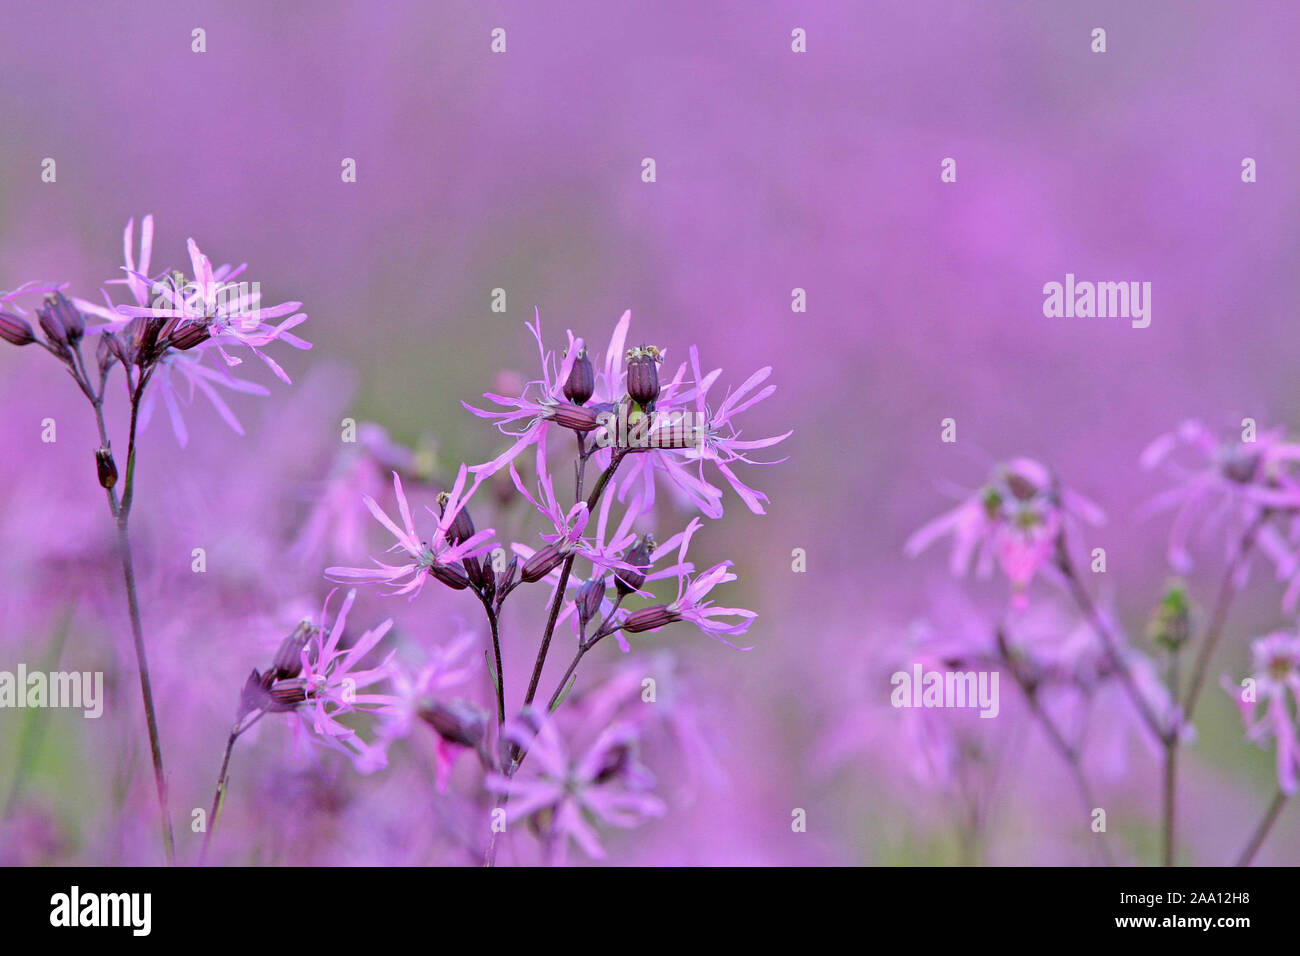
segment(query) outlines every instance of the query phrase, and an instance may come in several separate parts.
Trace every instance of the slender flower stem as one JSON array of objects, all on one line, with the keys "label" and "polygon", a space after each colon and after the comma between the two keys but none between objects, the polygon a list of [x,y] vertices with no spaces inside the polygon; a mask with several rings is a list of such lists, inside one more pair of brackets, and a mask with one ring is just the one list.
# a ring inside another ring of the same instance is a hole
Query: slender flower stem
[{"label": "slender flower stem", "polygon": [[[1170,733],[1163,739],[1162,834],[1162,864],[1167,867],[1174,866],[1176,855],[1177,776],[1177,760],[1180,737],[1177,726],[1170,728]],[[1180,683],[1180,646],[1170,647],[1167,681],[1171,700],[1177,702]],[[1178,720],[1176,707],[1173,719]]]},{"label": "slender flower stem", "polygon": [[[486,869],[495,867],[498,847],[498,838],[499,834],[494,825],[494,820],[490,838],[489,844],[485,853],[483,865]],[[504,809],[508,795],[503,794],[496,802],[494,810]]]},{"label": "slender flower stem", "polygon": [[213,833],[216,827],[228,783],[228,770],[233,748],[239,736],[239,729],[237,725],[229,736],[226,746],[207,822],[207,827],[198,861],[200,867],[205,865]]},{"label": "slender flower stem", "polygon": [[498,612],[490,600],[484,599],[483,604],[489,622],[495,660],[496,676],[495,685],[498,725],[498,734],[503,729],[505,721],[505,699],[504,676],[500,641]]},{"label": "slender flower stem", "polygon": [[[559,613],[576,554],[571,552],[562,565],[560,577],[552,604],[524,703],[526,707],[531,704],[535,698]],[[593,511],[609,481],[618,467],[624,455],[620,450],[614,450],[610,465],[601,473],[587,499],[588,513]]]},{"label": "slender flower stem", "polygon": [[[563,563],[560,578],[550,610],[547,623],[524,702],[525,707],[530,706],[535,698],[575,557],[572,552]],[[593,511],[608,483],[617,469],[625,453],[615,449],[609,466],[601,473],[587,499],[588,512]],[[511,779],[527,754],[512,746],[503,746],[501,750],[503,763],[502,774]],[[576,497],[581,498],[583,477],[588,456],[584,439],[579,436],[579,461],[576,473]],[[491,834],[483,865],[490,868],[495,865],[499,835],[494,828]],[[495,809],[503,809],[508,799],[508,792],[497,801]],[[576,667],[576,660],[571,666]]]},{"label": "slender flower stem", "polygon": [[[129,531],[129,516],[133,500],[136,441],[140,402],[152,374],[152,368],[140,371],[133,383],[130,368],[124,368],[131,408],[126,472],[124,477],[122,499],[118,500],[114,487],[106,487],[106,499],[117,530],[117,547],[122,566],[134,647],[140,682],[160,811],[160,820],[165,858],[169,865],[175,863],[175,841],[167,800],[167,788],[146,649],[144,639]],[[79,344],[71,352],[69,370],[93,408],[102,449],[110,449],[103,409],[103,395],[106,374],[101,371],[99,389],[93,387]]]},{"label": "slender flower stem", "polygon": [[[1125,690],[1145,722],[1164,748],[1164,769],[1162,793],[1162,861],[1165,866],[1172,866],[1174,858],[1177,758],[1176,753],[1180,730],[1179,717],[1175,706],[1170,726],[1166,726],[1156,715],[1138,687],[1126,663],[1121,657],[1119,643],[1105,619],[1080,580],[1069,559],[1067,551],[1061,546],[1058,556],[1058,563],[1065,576],[1072,594],[1100,638]],[[1171,688],[1171,697],[1176,701],[1177,687]]]},{"label": "slender flower stem", "polygon": [[[1083,768],[1078,747],[1069,743],[1061,730],[1043,706],[1038,696],[1037,685],[1024,675],[1011,657],[1003,634],[999,632],[998,643],[1002,659],[1027,700],[1032,714],[1042,727],[1051,745],[1068,766],[1076,791],[1089,815],[1098,806]],[[1103,838],[1098,844],[1100,855],[1105,866],[1114,866],[1115,862],[1109,847]]]},{"label": "slender flower stem", "polygon": [[[118,552],[122,567],[142,696],[159,805],[165,856],[169,865],[175,862],[174,834],[168,806],[166,781],[146,649],[141,619],[129,530],[129,516],[133,499],[135,453],[139,403],[151,374],[144,372],[131,391],[131,414],[128,444],[128,460],[121,501],[115,503],[111,489],[108,502],[116,520]],[[96,402],[97,417],[102,421],[102,411]]]},{"label": "slender flower stem", "polygon": [[1237,861],[1236,866],[1241,867],[1249,866],[1269,834],[1288,798],[1287,794],[1279,790],[1252,836],[1249,842]]},{"label": "slender flower stem", "polygon": [[1083,585],[1066,552],[1062,546],[1058,558],[1058,564],[1064,575],[1072,595],[1092,627],[1101,640],[1108,656],[1118,675],[1125,690],[1144,721],[1159,740],[1164,741],[1170,732],[1157,717],[1138,687],[1126,663],[1121,656],[1119,644],[1111,628]]},{"label": "slender flower stem", "polygon": [[[1239,590],[1238,578],[1242,567],[1248,559],[1258,532],[1270,516],[1270,511],[1264,508],[1245,530],[1224,573],[1208,629],[1198,652],[1182,713],[1175,711],[1174,719],[1190,724],[1215,649],[1223,633],[1230,607]],[[1179,726],[1173,726],[1164,738],[1162,860],[1164,866],[1174,866],[1175,858],[1178,747],[1180,743]],[[1175,703],[1178,698],[1177,657],[1175,652],[1170,678],[1170,694]]]},{"label": "slender flower stem", "polygon": [[620,592],[616,598],[610,611],[591,638],[580,640],[578,649],[548,702],[547,712],[552,714],[558,706],[580,662],[591,649],[604,638],[620,629],[621,625],[615,624],[612,619],[614,613],[622,603],[623,596]]},{"label": "slender flower stem", "polygon": [[265,715],[265,711],[259,711],[255,717],[246,724],[240,721],[232,729],[227,742],[207,822],[207,827],[198,861],[199,867],[204,865],[229,783],[229,766],[234,746],[239,737]]},{"label": "slender flower stem", "polygon": [[168,806],[166,781],[149,669],[141,622],[131,548],[126,520],[124,516],[118,520],[118,547],[122,563],[132,628],[133,640],[147,725],[157,793],[160,807],[165,854],[169,864],[175,863],[174,838]]},{"label": "slender flower stem", "polygon": [[566,686],[576,670],[587,650],[585,643],[579,647],[547,704],[547,713],[553,713]]},{"label": "slender flower stem", "polygon": [[1171,867],[1175,864],[1176,850],[1175,844],[1176,828],[1177,778],[1177,758],[1178,750],[1176,733],[1173,738],[1164,743],[1164,753],[1162,799],[1162,866]]},{"label": "slender flower stem", "polygon": [[1264,509],[1246,529],[1227,567],[1219,589],[1210,624],[1195,661],[1191,680],[1183,708],[1186,720],[1190,721],[1199,698],[1215,648],[1223,633],[1230,607],[1240,589],[1237,579],[1241,569],[1248,558],[1258,533],[1271,515],[1271,511]]}]

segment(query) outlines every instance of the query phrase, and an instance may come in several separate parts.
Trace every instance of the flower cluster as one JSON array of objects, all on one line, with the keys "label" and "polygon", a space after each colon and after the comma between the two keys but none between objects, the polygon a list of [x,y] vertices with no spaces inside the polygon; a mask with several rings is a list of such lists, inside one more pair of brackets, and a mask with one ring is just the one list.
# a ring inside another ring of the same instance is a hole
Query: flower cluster
[{"label": "flower cluster", "polygon": [[[1093,806],[1092,775],[1102,773],[1113,780],[1127,750],[1101,742],[1114,734],[1116,715],[1138,732],[1150,755],[1165,765],[1166,780],[1162,800],[1164,861],[1176,856],[1177,752],[1195,739],[1193,716],[1217,649],[1226,632],[1230,605],[1244,586],[1255,554],[1265,555],[1284,584],[1283,609],[1291,612],[1300,596],[1300,446],[1281,429],[1261,430],[1247,418],[1239,435],[1223,438],[1192,420],[1152,442],[1139,458],[1144,470],[1163,469],[1175,482],[1143,508],[1146,515],[1174,512],[1167,556],[1172,570],[1182,575],[1194,568],[1193,550],[1218,535],[1225,557],[1221,582],[1201,635],[1196,635],[1199,614],[1187,585],[1176,577],[1161,595],[1147,628],[1148,648],[1127,636],[1116,614],[1093,597],[1074,555],[1085,547],[1084,530],[1103,521],[1099,508],[1066,487],[1041,463],[1020,457],[996,469],[987,483],[953,510],[926,524],[908,539],[904,550],[914,556],[945,535],[953,538],[950,568],[959,577],[973,565],[985,577],[997,569],[1011,588],[1010,608],[989,616],[966,606],[963,623],[923,648],[913,647],[909,658],[941,672],[991,667],[1015,683],[1044,739],[1067,764],[1083,802]],[[1275,742],[1277,782],[1282,795],[1295,793],[1300,762],[1297,703],[1300,686],[1300,638],[1281,630],[1254,642],[1254,674],[1239,688],[1224,682],[1241,707],[1250,740]],[[1250,860],[1275,819],[1270,812],[1243,860]],[[1105,548],[1093,548],[1089,571],[1106,572]],[[1031,587],[1041,577],[1058,593],[1036,593]]]},{"label": "flower cluster", "polygon": [[313,740],[352,756],[358,768],[368,771],[384,766],[384,751],[366,743],[354,729],[339,721],[341,717],[356,713],[387,715],[399,707],[400,699],[396,695],[365,691],[394,678],[393,651],[374,666],[359,666],[393,626],[390,618],[344,647],[341,642],[356,592],[349,591],[332,624],[328,626],[328,598],[318,625],[304,621],[282,642],[271,665],[263,672],[253,669],[242,690],[236,725],[240,732],[266,713],[297,713]]},{"label": "flower cluster", "polygon": [[[739,416],[774,393],[763,368],[711,407],[721,370],[703,373],[696,348],[669,378],[661,373],[667,350],[654,345],[628,346],[630,314],[621,316],[603,353],[597,354],[569,330],[562,352],[547,349],[539,318],[528,326],[538,346],[540,372],[514,395],[486,394],[496,411],[464,406],[510,439],[504,450],[478,465],[464,465],[428,511],[427,536],[421,534],[402,477],[393,472],[394,519],[370,494],[362,495],[363,504],[394,540],[400,564],[371,557],[371,566],[331,566],[325,573],[333,581],[376,583],[414,599],[430,580],[476,597],[487,617],[496,722],[471,699],[444,693],[464,676],[460,666],[397,677],[403,703],[379,730],[382,741],[402,740],[418,721],[431,726],[438,736],[438,780],[444,789],[456,754],[472,750],[484,768],[486,790],[496,794],[508,820],[527,819],[555,862],[564,860],[570,840],[594,857],[600,846],[588,818],[621,828],[665,812],[662,802],[647,791],[650,779],[632,757],[638,724],[624,720],[610,722],[579,751],[564,739],[555,713],[576,688],[578,665],[595,646],[612,635],[627,653],[639,637],[682,622],[727,645],[750,628],[755,611],[715,603],[714,591],[738,579],[725,559],[698,572],[689,552],[706,519],[723,514],[723,480],[752,512],[762,514],[766,496],[746,485],[736,471],[754,450],[775,445],[789,434],[753,440],[740,438]],[[504,665],[501,610],[508,597],[531,585],[542,585],[546,610],[535,662],[526,684],[515,684]],[[472,515],[517,500],[539,524],[535,537],[501,541],[493,527],[480,530]],[[569,665],[546,699],[537,699],[559,625],[573,633]],[[666,501],[697,513],[671,534],[656,535],[658,522],[668,519]],[[664,581],[675,583],[675,593],[660,599],[655,590]],[[515,716],[510,694],[524,691]],[[490,863],[498,850],[495,836],[486,851]],[[691,423],[685,440],[679,425]]]},{"label": "flower cluster", "polygon": [[[591,859],[604,856],[603,829],[629,829],[664,815],[669,808],[644,755],[669,751],[680,756],[690,780],[719,777],[714,746],[659,635],[679,624],[734,648],[758,616],[738,601],[718,599],[738,581],[731,560],[696,558],[710,520],[723,515],[729,489],[752,514],[763,515],[769,500],[743,474],[758,451],[780,444],[790,433],[752,439],[741,431],[745,414],[774,393],[770,368],[761,368],[724,392],[721,369],[706,370],[694,345],[673,368],[664,346],[630,340],[630,314],[622,315],[601,352],[569,330],[557,348],[547,343],[539,317],[527,325],[539,349],[537,375],[511,394],[486,394],[488,409],[464,406],[509,440],[478,463],[464,463],[445,474],[435,455],[402,447],[378,424],[355,424],[304,508],[287,509],[284,574],[271,582],[212,576],[233,586],[228,596],[258,588],[233,632],[282,636],[282,621],[299,620],[264,667],[245,672],[198,859],[206,862],[228,794],[236,745],[251,729],[288,720],[299,761],[272,761],[275,769],[335,767],[334,751],[361,774],[427,762],[447,837],[489,865],[498,858],[564,863],[574,845]],[[251,357],[288,385],[277,350],[310,348],[296,333],[306,317],[297,301],[264,306],[260,283],[245,281],[247,266],[215,265],[191,238],[184,270],[156,269],[153,218],[126,224],[120,275],[107,280],[98,297],[78,298],[63,283],[28,283],[0,296],[0,338],[19,349],[35,345],[66,368],[93,411],[99,436],[94,469],[116,527],[167,860],[176,859],[158,707],[146,659],[146,636],[130,531],[140,438],[161,406],[179,445],[189,445],[197,424],[187,410],[200,393],[232,430],[243,433],[229,396],[270,392],[239,369]],[[372,596],[406,596],[412,617],[390,618],[357,634],[348,627]],[[120,369],[130,425],[122,455],[108,436],[115,371]],[[664,703],[646,709],[642,683],[648,667],[663,681]],[[302,617],[318,601],[321,578],[348,586],[337,606],[333,589],[316,616]],[[610,636],[628,658],[614,653],[603,668],[587,656]],[[484,623],[475,627],[441,604],[469,600]],[[313,576],[305,591],[289,572],[303,567]]]},{"label": "flower cluster", "polygon": [[[115,304],[105,290],[104,305],[65,295],[66,284],[30,282],[0,297],[0,338],[17,347],[37,345],[64,366],[93,411],[100,443],[94,450],[96,474],[115,524],[159,805],[165,855],[170,863],[175,860],[175,842],[167,798],[167,783],[135,575],[130,529],[136,483],[137,439],[148,425],[160,394],[167,408],[178,443],[184,447],[189,434],[180,409],[201,391],[235,432],[242,432],[239,422],[216,388],[265,395],[262,386],[236,378],[207,359],[215,351],[229,368],[242,362],[235,347],[255,354],[285,383],[290,377],[264,349],[278,341],[302,350],[311,347],[289,331],[306,320],[297,301],[262,310],[260,287],[233,283],[246,267],[214,269],[192,239],[187,243],[194,280],[177,271],[148,276],[153,250],[153,220],[146,216],[136,259],[133,220],[124,232],[124,275],[106,283],[125,285],[132,304]],[[333,719],[335,681],[356,662],[350,657],[334,660],[338,634],[310,660],[305,694],[316,706],[314,729],[328,741],[353,740]],[[124,466],[120,469],[111,444],[106,407],[110,377],[120,367],[129,414]],[[260,713],[286,704],[277,694],[293,694],[273,676],[265,688]],[[36,295],[43,297],[33,308],[40,336],[21,303]],[[286,319],[274,327],[266,322],[271,318]]]},{"label": "flower cluster", "polygon": [[[270,394],[263,385],[233,376],[226,368],[241,364],[237,346],[255,354],[287,385],[291,379],[264,348],[277,341],[298,349],[308,349],[311,345],[289,331],[308,319],[299,302],[288,302],[264,310],[260,308],[260,290],[249,291],[233,282],[247,266],[214,268],[192,239],[187,242],[195,280],[189,282],[177,271],[148,277],[153,241],[153,219],[144,217],[138,260],[134,250],[134,219],[126,226],[124,277],[105,284],[125,286],[131,304],[115,304],[105,290],[103,305],[81,298],[68,299],[58,285],[31,283],[3,297],[13,311],[0,311],[0,337],[15,345],[39,344],[67,366],[77,384],[92,402],[103,402],[105,381],[116,364],[125,372],[128,397],[138,406],[138,428],[146,428],[161,396],[178,443],[185,447],[189,433],[181,412],[200,392],[233,430],[242,435],[242,426],[218,390],[257,395]],[[35,308],[43,338],[38,338],[16,303],[22,296],[44,294],[43,303]],[[93,366],[83,354],[82,341],[94,340]],[[266,319],[290,316],[277,326],[268,325]],[[224,360],[225,368],[212,362],[214,352]],[[187,298],[178,290],[192,288]]]},{"label": "flower cluster", "polygon": [[1276,772],[1280,790],[1288,796],[1295,794],[1300,787],[1300,732],[1296,729],[1300,718],[1300,635],[1293,631],[1278,631],[1257,639],[1252,644],[1253,674],[1238,688],[1224,686],[1237,702],[1246,723],[1248,740],[1261,742],[1270,737],[1275,741]]}]

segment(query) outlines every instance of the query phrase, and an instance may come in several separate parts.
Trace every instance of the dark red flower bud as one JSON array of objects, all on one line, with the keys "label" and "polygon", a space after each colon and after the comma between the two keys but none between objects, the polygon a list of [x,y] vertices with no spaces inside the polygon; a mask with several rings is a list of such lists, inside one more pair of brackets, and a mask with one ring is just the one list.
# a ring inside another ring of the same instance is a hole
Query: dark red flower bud
[{"label": "dark red flower bud", "polygon": [[477,747],[485,737],[487,726],[487,713],[471,701],[457,700],[447,704],[436,701],[429,701],[422,706],[419,712],[421,719],[430,724],[444,740],[461,746],[473,748]]},{"label": "dark red flower bud", "polygon": [[109,489],[114,487],[118,478],[118,471],[110,449],[105,446],[95,450],[98,478],[102,487]]},{"label": "dark red flower bud", "polygon": [[275,656],[271,671],[279,681],[298,677],[302,669],[301,653],[315,628],[308,622],[304,621],[297,626],[293,632],[283,640]]},{"label": "dark red flower bud", "polygon": [[248,714],[254,711],[264,709],[270,705],[270,698],[263,684],[262,676],[255,668],[247,679],[241,691],[239,710],[236,720],[241,720]]},{"label": "dark red flower bud", "polygon": [[178,351],[184,351],[199,345],[210,337],[210,328],[204,321],[180,319],[182,320],[173,320],[174,324],[166,333],[164,337],[164,344]]},{"label": "dark red flower bud", "polygon": [[100,334],[96,348],[96,360],[101,373],[106,372],[116,358],[111,342],[112,336],[106,332]]},{"label": "dark red flower bud", "polygon": [[647,408],[657,399],[660,389],[658,370],[658,363],[661,357],[659,349],[653,345],[630,349],[627,353],[627,387],[629,396],[643,408]]},{"label": "dark red flower bud", "polygon": [[[463,564],[466,575],[470,583],[481,592],[488,592],[494,588],[495,582],[490,566],[485,564],[477,557],[465,558]],[[476,530],[474,523],[467,507],[461,506],[447,530],[447,537],[452,544],[458,544],[473,536]],[[446,491],[438,495],[437,500],[441,517],[445,517],[450,496]]]},{"label": "dark red flower bud", "polygon": [[581,626],[585,628],[599,611],[606,592],[606,585],[603,575],[586,580],[579,589],[576,602],[577,611]]},{"label": "dark red flower bud", "polygon": [[0,312],[0,338],[16,346],[28,345],[37,341],[32,328],[29,323],[17,316],[9,313]]},{"label": "dark red flower bud", "polygon": [[503,571],[499,573],[496,583],[496,593],[501,594],[507,593],[512,589],[519,570],[519,564],[518,557],[514,556]]},{"label": "dark red flower bud", "polygon": [[628,616],[623,625],[623,630],[627,633],[638,633],[655,629],[680,620],[680,616],[667,605],[656,605],[650,607],[639,609]]},{"label": "dark red flower bud", "polygon": [[44,300],[44,305],[36,310],[41,326],[52,345],[65,345],[74,344],[82,338],[85,326],[84,317],[61,292],[56,292]]},{"label": "dark red flower bud", "polygon": [[67,331],[56,319],[50,310],[43,308],[37,308],[37,314],[40,325],[45,334],[48,343],[57,353],[63,356],[69,355],[67,343]]},{"label": "dark red flower bud", "polygon": [[593,364],[585,347],[579,350],[571,368],[570,374],[563,388],[564,395],[577,405],[583,405],[593,396],[595,389],[595,373]]},{"label": "dark red flower bud", "polygon": [[53,308],[57,311],[63,324],[67,330],[70,342],[75,342],[84,336],[85,326],[85,320],[83,314],[60,292],[55,292]]},{"label": "dark red flower bud", "polygon": [[599,426],[597,414],[594,410],[586,407],[564,402],[560,402],[551,407],[545,416],[563,427],[582,432],[590,432]]},{"label": "dark red flower bud", "polygon": [[640,537],[630,549],[622,556],[625,562],[641,570],[633,571],[619,569],[615,571],[617,591],[624,597],[641,588],[645,582],[645,571],[649,569],[651,562],[651,555],[656,546],[652,536],[647,534]]},{"label": "dark red flower bud", "polygon": [[520,573],[522,580],[529,583],[534,583],[544,577],[564,560],[567,552],[556,543],[552,543],[537,552],[524,563]]},{"label": "dark red flower bud", "polygon": [[610,749],[606,754],[594,778],[595,783],[604,783],[616,778],[629,768],[633,761],[634,755],[631,743],[622,743]]},{"label": "dark red flower bud", "polygon": [[430,574],[442,583],[456,590],[464,589],[469,586],[470,581],[459,565],[448,565],[436,563],[429,568]]},{"label": "dark red flower bud", "polygon": [[269,709],[276,712],[284,712],[293,710],[307,699],[305,682],[301,680],[291,680],[276,682],[270,689],[270,700]]},{"label": "dark red flower bud", "polygon": [[100,364],[101,370],[106,370],[111,363],[111,359],[105,357],[104,351],[127,367],[132,364],[131,347],[125,336],[103,331],[100,335],[100,343],[97,349],[97,354]]},{"label": "dark red flower bud", "polygon": [[[454,544],[458,544],[473,536],[476,529],[467,507],[462,506],[449,526],[447,532],[448,539]],[[442,492],[437,497],[437,502],[439,507],[440,517],[445,517],[447,504],[450,497],[447,492]]]},{"label": "dark red flower bud", "polygon": [[143,367],[153,362],[157,355],[159,335],[165,322],[163,318],[142,316],[136,318],[127,326],[132,356],[135,363]]}]

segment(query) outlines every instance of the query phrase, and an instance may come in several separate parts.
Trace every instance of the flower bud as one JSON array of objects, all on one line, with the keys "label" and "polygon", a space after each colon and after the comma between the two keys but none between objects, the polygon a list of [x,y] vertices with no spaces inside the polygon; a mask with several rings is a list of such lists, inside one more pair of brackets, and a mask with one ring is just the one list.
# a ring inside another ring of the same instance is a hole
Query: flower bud
[{"label": "flower bud", "polygon": [[[493,590],[495,582],[490,566],[486,566],[476,556],[464,559],[463,564],[467,579],[474,587],[482,592]],[[476,530],[474,523],[467,507],[462,506],[455,515],[447,530],[448,540],[453,544],[458,544],[474,535]],[[440,511],[440,517],[445,517],[450,495],[446,492],[441,492],[437,499]]]},{"label": "flower bud", "polygon": [[655,605],[632,612],[623,623],[623,630],[627,633],[637,633],[653,630],[680,620],[680,615],[667,605]]},{"label": "flower bud", "polygon": [[302,666],[301,653],[314,629],[309,622],[304,621],[297,626],[292,634],[285,638],[277,651],[271,670],[279,681],[294,678],[301,674]]},{"label": "flower bud", "polygon": [[621,743],[607,750],[594,777],[594,783],[605,783],[622,775],[631,765],[634,757],[632,745],[628,743]]},{"label": "flower bud", "polygon": [[[458,544],[473,536],[476,530],[474,523],[467,507],[462,506],[447,529],[447,538],[454,544]],[[440,517],[445,517],[447,504],[451,497],[446,491],[437,495]]]},{"label": "flower bud", "polygon": [[1150,626],[1149,632],[1152,640],[1171,651],[1175,651],[1189,640],[1191,627],[1191,602],[1185,585],[1181,582],[1174,582],[1165,590]]},{"label": "flower bud", "polygon": [[522,580],[529,583],[533,583],[541,579],[562,562],[567,552],[556,543],[552,543],[535,553],[524,564],[520,573]]},{"label": "flower bud", "polygon": [[293,710],[307,699],[305,682],[301,680],[279,681],[272,686],[269,693],[270,697],[269,709],[274,712],[284,712]]},{"label": "flower bud", "polygon": [[112,344],[113,338],[110,333],[105,332],[100,334],[96,348],[96,359],[100,372],[105,374],[116,358]]},{"label": "flower bud", "polygon": [[102,487],[109,489],[114,487],[118,478],[118,472],[110,448],[102,447],[95,450],[98,478]]},{"label": "flower bud", "polygon": [[565,402],[558,402],[549,408],[546,413],[546,418],[554,421],[560,426],[581,432],[588,432],[596,429],[599,425],[597,413],[593,409]]},{"label": "flower bud", "polygon": [[39,323],[46,336],[47,341],[57,354],[64,357],[69,357],[67,331],[48,308],[37,308],[37,314]]},{"label": "flower bud", "polygon": [[466,747],[476,748],[486,736],[487,714],[473,702],[458,699],[449,704],[429,700],[419,709],[419,716],[427,723],[446,741]]},{"label": "flower bud", "polygon": [[519,570],[519,562],[517,556],[513,556],[504,570],[498,574],[496,584],[496,592],[502,594],[507,593],[512,589]]},{"label": "flower bud", "polygon": [[456,590],[465,589],[470,583],[468,578],[458,565],[450,565],[435,563],[429,567],[429,573],[442,583]]},{"label": "flower bud", "polygon": [[255,668],[247,679],[241,691],[239,710],[237,716],[237,720],[241,720],[251,712],[264,709],[270,705],[270,699],[263,682],[263,677]]},{"label": "flower bud", "polygon": [[28,345],[37,341],[32,328],[29,323],[17,316],[9,313],[0,312],[0,338],[16,346]]},{"label": "flower bud", "polygon": [[127,328],[133,359],[136,364],[142,367],[151,363],[156,357],[159,335],[165,322],[164,318],[141,316],[134,319]]},{"label": "flower bud", "polygon": [[105,331],[100,334],[100,342],[97,348],[97,357],[102,371],[106,370],[114,358],[127,368],[132,364],[131,347],[129,341],[126,336]]},{"label": "flower bud", "polygon": [[583,628],[592,620],[599,611],[606,592],[606,585],[603,575],[586,580],[579,589],[576,602],[576,606],[580,623]]},{"label": "flower bud", "polygon": [[575,404],[580,406],[585,404],[592,396],[595,390],[595,374],[593,364],[585,347],[579,350],[571,368],[570,374],[563,388],[564,395]]},{"label": "flower bud", "polygon": [[627,350],[627,387],[629,396],[643,408],[647,408],[657,399],[660,389],[658,366],[660,355],[658,348],[654,346],[645,346]]},{"label": "flower bud", "polygon": [[199,345],[210,337],[210,330],[207,324],[201,321],[189,320],[178,320],[168,331],[165,337],[165,344],[178,351],[184,351]]},{"label": "flower bud", "polygon": [[83,337],[85,325],[83,316],[60,291],[46,298],[43,306],[36,310],[41,326],[52,344],[57,345],[75,344]]},{"label": "flower bud", "polygon": [[652,553],[656,547],[653,537],[648,534],[640,537],[622,558],[625,562],[640,570],[635,571],[615,570],[616,584],[619,594],[624,597],[640,589],[645,584],[645,572],[650,566]]}]

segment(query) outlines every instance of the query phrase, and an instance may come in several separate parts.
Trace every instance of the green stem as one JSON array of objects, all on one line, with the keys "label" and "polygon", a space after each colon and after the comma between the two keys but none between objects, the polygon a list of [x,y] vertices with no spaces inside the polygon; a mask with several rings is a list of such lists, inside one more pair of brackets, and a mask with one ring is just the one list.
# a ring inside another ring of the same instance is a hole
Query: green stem
[{"label": "green stem", "polygon": [[1264,816],[1254,832],[1249,842],[1236,863],[1237,867],[1245,867],[1250,865],[1269,834],[1288,798],[1286,794],[1279,789]]},{"label": "green stem", "polygon": [[[558,616],[560,611],[576,554],[571,552],[564,561],[554,598],[551,605],[547,623],[524,702],[525,706],[530,705],[535,698]],[[624,453],[615,449],[610,464],[600,475],[587,499],[588,513],[593,512],[605,488],[620,464]]]},{"label": "green stem", "polygon": [[142,374],[132,393],[128,456],[123,495],[116,512],[118,550],[122,565],[135,653],[139,674],[142,699],[145,713],[157,793],[159,802],[164,849],[168,865],[175,862],[174,834],[168,807],[166,782],[151,681],[143,632],[128,524],[134,490],[134,471],[139,403],[151,375],[147,372]]}]

